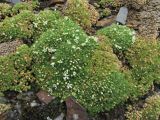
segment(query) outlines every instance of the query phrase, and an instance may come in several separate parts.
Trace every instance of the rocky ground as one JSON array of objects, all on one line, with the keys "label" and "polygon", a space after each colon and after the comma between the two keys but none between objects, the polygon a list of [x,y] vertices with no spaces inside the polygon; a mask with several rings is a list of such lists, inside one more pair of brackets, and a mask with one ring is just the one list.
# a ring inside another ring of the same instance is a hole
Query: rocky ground
[{"label": "rocky ground", "polygon": [[9,54],[15,52],[16,48],[23,44],[23,42],[19,40],[14,40],[16,41],[2,43],[0,45],[0,56],[8,55]]},{"label": "rocky ground", "polygon": [[138,33],[145,37],[155,38],[159,37],[160,33],[160,0],[150,0],[149,3],[148,3],[140,9],[138,10],[131,10],[129,11],[128,22],[128,26],[132,27],[137,30],[138,30]]}]

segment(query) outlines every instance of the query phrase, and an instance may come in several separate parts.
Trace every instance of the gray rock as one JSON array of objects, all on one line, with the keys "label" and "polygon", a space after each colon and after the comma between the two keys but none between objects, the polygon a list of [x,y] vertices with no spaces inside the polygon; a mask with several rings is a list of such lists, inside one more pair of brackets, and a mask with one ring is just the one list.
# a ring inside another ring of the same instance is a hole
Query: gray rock
[{"label": "gray rock", "polygon": [[116,18],[116,21],[122,24],[126,24],[127,17],[128,13],[128,9],[125,7],[121,7],[118,14]]}]

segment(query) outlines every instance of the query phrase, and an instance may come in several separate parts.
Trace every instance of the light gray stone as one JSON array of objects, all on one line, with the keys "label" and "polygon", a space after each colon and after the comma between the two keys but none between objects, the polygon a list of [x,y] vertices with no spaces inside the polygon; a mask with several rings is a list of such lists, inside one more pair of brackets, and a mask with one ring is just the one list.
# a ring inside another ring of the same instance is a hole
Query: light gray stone
[{"label": "light gray stone", "polygon": [[121,7],[117,16],[116,19],[117,22],[122,24],[126,24],[127,17],[128,13],[128,9],[125,7]]}]

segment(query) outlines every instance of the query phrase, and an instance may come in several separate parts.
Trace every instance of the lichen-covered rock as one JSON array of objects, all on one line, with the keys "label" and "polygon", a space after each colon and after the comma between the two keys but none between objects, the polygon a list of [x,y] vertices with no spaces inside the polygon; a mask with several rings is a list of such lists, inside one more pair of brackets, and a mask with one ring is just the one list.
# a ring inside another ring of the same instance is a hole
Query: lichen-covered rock
[{"label": "lichen-covered rock", "polygon": [[16,40],[14,41],[2,43],[0,45],[0,56],[8,55],[9,54],[15,52],[17,47],[21,46],[23,43],[21,40]]},{"label": "lichen-covered rock", "polygon": [[149,0],[124,0],[124,3],[131,6],[136,9],[139,9],[143,7]]},{"label": "lichen-covered rock", "polygon": [[147,4],[142,7],[139,11],[129,11],[128,21],[127,23],[130,27],[134,27],[133,28],[138,30],[138,31],[141,36],[153,39],[155,39],[159,36],[160,20],[160,0],[150,0]]}]

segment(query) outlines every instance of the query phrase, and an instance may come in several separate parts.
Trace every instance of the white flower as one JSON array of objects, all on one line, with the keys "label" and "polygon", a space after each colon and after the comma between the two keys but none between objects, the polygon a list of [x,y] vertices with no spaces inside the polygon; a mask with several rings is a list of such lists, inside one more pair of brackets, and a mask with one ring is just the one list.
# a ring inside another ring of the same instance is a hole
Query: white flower
[{"label": "white flower", "polygon": [[12,36],[8,37],[11,39],[12,39]]},{"label": "white flower", "polygon": [[49,53],[56,52],[56,49],[50,48],[48,48],[48,51],[51,52]]},{"label": "white flower", "polygon": [[64,80],[68,80],[70,78],[68,76],[64,76],[63,78]]},{"label": "white flower", "polygon": [[57,85],[55,84],[53,84],[53,88],[57,89]]},{"label": "white flower", "polygon": [[132,31],[132,35],[136,35],[136,32],[134,31]]},{"label": "white flower", "polygon": [[112,29],[115,31],[118,29],[114,28]]},{"label": "white flower", "polygon": [[65,16],[64,19],[67,20],[70,18],[67,16]]},{"label": "white flower", "polygon": [[53,56],[50,58],[53,60],[56,58]]},{"label": "white flower", "polygon": [[122,47],[118,45],[115,44],[115,47],[119,49],[122,49]]},{"label": "white flower", "polygon": [[75,48],[78,50],[81,50],[80,47]]},{"label": "white flower", "polygon": [[47,52],[47,49],[45,48],[44,47],[42,51],[44,52]]},{"label": "white flower", "polygon": [[68,70],[66,70],[63,74],[64,77],[63,78],[64,80],[68,80],[69,79]]},{"label": "white flower", "polygon": [[72,88],[72,84],[69,84],[68,82],[67,86],[68,90],[70,88]]},{"label": "white flower", "polygon": [[43,24],[43,25],[47,25],[48,21],[44,21]]},{"label": "white flower", "polygon": [[64,63],[63,62],[62,60],[60,60],[56,62],[60,63]]},{"label": "white flower", "polygon": [[72,43],[68,40],[67,39],[67,44],[71,44]]},{"label": "white flower", "polygon": [[78,28],[77,30],[74,31],[79,32]]},{"label": "white flower", "polygon": [[76,49],[76,46],[74,45],[71,47],[74,49]]},{"label": "white flower", "polygon": [[33,23],[36,28],[38,27],[38,23]]},{"label": "white flower", "polygon": [[87,43],[82,43],[81,46],[85,46],[86,44]]},{"label": "white flower", "polygon": [[75,70],[73,73],[73,76],[77,75],[76,74]]},{"label": "white flower", "polygon": [[52,120],[48,115],[47,120]]},{"label": "white flower", "polygon": [[51,63],[51,66],[54,67],[55,63],[53,63],[55,62]]}]

